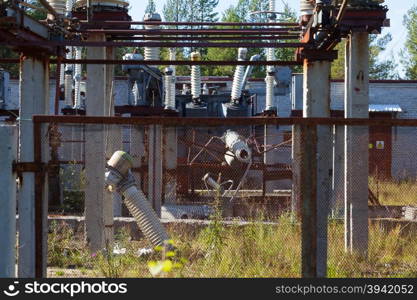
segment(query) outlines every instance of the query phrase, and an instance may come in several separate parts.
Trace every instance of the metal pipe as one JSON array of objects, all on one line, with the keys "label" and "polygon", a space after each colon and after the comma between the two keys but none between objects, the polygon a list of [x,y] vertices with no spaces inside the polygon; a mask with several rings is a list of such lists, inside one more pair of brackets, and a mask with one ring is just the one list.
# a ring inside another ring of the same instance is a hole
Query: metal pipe
[{"label": "metal pipe", "polygon": [[[79,59],[69,60],[65,59],[61,61],[64,63],[79,64],[116,64],[121,65],[132,64],[155,65],[215,65],[222,66],[227,65],[234,66],[238,65],[253,66],[259,66],[272,65],[283,66],[302,65],[302,62],[294,61],[276,61],[272,62],[258,61],[245,61],[241,62],[233,61],[149,61],[140,63],[138,62],[132,62],[132,63],[121,60],[114,60],[92,59]],[[14,64],[21,63],[19,59],[0,58],[0,63],[7,63]],[[51,64],[56,64],[58,59],[52,59],[48,62]]]},{"label": "metal pipe", "polygon": [[242,42],[234,42],[230,43],[226,42],[177,42],[124,42],[104,41],[100,42],[78,41],[71,41],[68,40],[64,41],[27,41],[23,42],[13,41],[6,41],[0,42],[0,45],[5,46],[39,47],[52,46],[63,46],[98,47],[176,47],[180,48],[183,47],[206,48],[279,48],[296,48],[303,47],[307,49],[311,48],[310,44],[299,42],[280,43]]},{"label": "metal pipe", "polygon": [[[254,66],[252,65],[248,65],[245,72],[241,85],[241,90],[243,91],[250,76],[251,76]],[[261,55],[257,54],[255,55],[253,55],[250,59],[251,62],[258,61],[261,59]]]},{"label": "metal pipe", "polygon": [[180,30],[176,29],[160,29],[156,30],[136,29],[127,29],[123,30],[119,29],[93,29],[77,30],[73,32],[80,33],[96,33],[113,34],[128,35],[132,34],[155,35],[218,35],[234,35],[257,34],[275,34],[293,32],[300,32],[299,28],[287,28],[263,28],[262,30],[258,29],[184,29]]},{"label": "metal pipe", "polygon": [[114,21],[110,20],[106,21],[96,21],[88,22],[84,20],[79,21],[83,24],[84,23],[91,25],[108,25],[106,24],[115,25],[152,25],[152,23],[156,23],[161,26],[233,26],[233,27],[237,26],[246,27],[251,26],[249,27],[268,26],[284,26],[299,27],[299,23],[287,22],[282,22],[268,23],[264,22],[254,23],[248,23],[244,22],[240,23],[236,22],[160,22],[138,21]]},{"label": "metal pipe", "polygon": [[196,36],[191,37],[183,36],[111,36],[111,40],[118,41],[146,41],[150,40],[155,41],[208,41],[242,41],[267,40],[271,41],[282,40],[295,40],[299,39],[299,35],[291,35],[287,33],[268,35],[255,35],[233,36],[206,36],[208,37]]}]

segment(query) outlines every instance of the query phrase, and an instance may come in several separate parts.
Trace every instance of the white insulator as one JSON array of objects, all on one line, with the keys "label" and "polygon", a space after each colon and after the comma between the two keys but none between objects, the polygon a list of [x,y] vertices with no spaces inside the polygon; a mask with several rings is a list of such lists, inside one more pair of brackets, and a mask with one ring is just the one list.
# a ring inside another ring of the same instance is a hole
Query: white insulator
[{"label": "white insulator", "polygon": [[189,88],[187,84],[183,84],[181,94],[183,95],[187,95],[189,91]]},{"label": "white insulator", "polygon": [[313,15],[314,9],[314,4],[313,4],[307,0],[300,0],[300,8],[301,16],[308,15]]},{"label": "white insulator", "polygon": [[[276,60],[275,49],[273,48],[268,48],[266,49],[267,51],[267,61],[274,61]],[[270,65],[268,66],[267,67],[267,72],[271,72],[273,71],[275,67]]]},{"label": "white insulator", "polygon": [[[82,105],[80,91],[81,93],[81,84],[82,68],[81,64],[77,64],[75,65],[74,76],[75,85],[74,90],[74,107],[79,109]],[[78,60],[82,58],[82,49],[81,47],[77,47],[75,51],[75,58]]]},{"label": "white insulator", "polygon": [[209,89],[207,83],[205,83],[203,84],[202,93],[204,95],[209,95]]},{"label": "white insulator", "polygon": [[66,0],[66,5],[65,9],[66,13],[71,13],[73,9],[74,4],[74,0]]},{"label": "white insulator", "polygon": [[165,109],[175,110],[176,106],[175,99],[176,88],[175,90],[175,77],[171,74],[169,75],[165,75],[164,78],[165,99]]},{"label": "white insulator", "polygon": [[222,138],[225,144],[228,149],[233,155],[234,156],[229,155],[225,155],[226,160],[231,166],[231,162],[227,160],[234,157],[238,160],[243,163],[248,163],[251,161],[252,155],[251,150],[246,142],[243,137],[238,134],[237,132],[229,130],[228,129]]},{"label": "white insulator", "polygon": [[105,175],[106,184],[112,188],[111,191],[116,190],[124,195],[125,203],[129,211],[135,219],[140,229],[143,233],[151,242],[154,246],[163,245],[165,241],[169,240],[169,236],[165,230],[144,194],[136,185],[134,178],[131,174],[130,171],[133,165],[133,159],[126,152],[120,151],[116,151],[107,163],[110,168],[108,172]]},{"label": "white insulator", "polygon": [[[145,47],[144,50],[145,57],[145,61],[152,60],[159,60],[160,58],[160,48],[158,47]],[[144,18],[145,23],[147,21],[160,22],[161,18],[159,14],[155,13],[153,14],[146,14]],[[160,29],[160,25],[146,25],[144,26],[145,30],[156,30]]]},{"label": "white insulator", "polygon": [[144,51],[145,55],[145,61],[154,60],[159,60],[160,56],[160,48],[149,47],[145,47]]},{"label": "white insulator", "polygon": [[[64,102],[66,107],[72,106],[73,98],[72,94],[73,86],[73,65],[69,64],[65,64],[65,75],[64,79],[65,93],[65,102]],[[66,59],[73,59],[73,47],[70,47],[66,49],[69,50],[66,54]],[[68,3],[70,1],[67,1],[67,5]]]},{"label": "white insulator", "polygon": [[[175,61],[176,59],[176,48],[169,48],[169,60],[171,61]],[[173,76],[176,76],[176,67],[175,65],[171,65],[170,67],[173,71]]]},{"label": "white insulator", "polygon": [[170,238],[153,209],[152,208],[149,201],[145,197],[144,193],[135,186],[131,186],[123,192],[123,195],[125,200],[125,204],[129,211],[135,219],[140,229],[146,237],[154,246],[163,245],[166,240],[167,242]]},{"label": "white insulator", "polygon": [[276,1],[274,0],[269,0],[269,9],[271,12],[275,12],[276,8],[275,3],[276,5]]},{"label": "white insulator", "polygon": [[62,63],[61,66],[59,77],[60,75],[59,80],[59,82],[61,86],[64,84],[65,76],[65,67]]},{"label": "white insulator", "polygon": [[65,106],[72,106],[72,86],[73,78],[72,74],[65,74]]},{"label": "white insulator", "polygon": [[191,71],[191,93],[193,98],[196,99],[200,97],[201,93],[201,71],[200,66],[192,66]]},{"label": "white insulator", "polygon": [[265,110],[270,110],[274,109],[275,105],[274,104],[274,92],[275,80],[274,76],[270,75],[267,75],[265,79],[266,85],[266,95],[265,106],[266,106]]},{"label": "white insulator", "polygon": [[[200,98],[201,92],[201,71],[200,66],[194,64],[191,68],[191,89],[192,99],[196,99]],[[199,52],[196,51],[191,53],[191,60],[193,61],[197,61],[201,60],[201,56]]]},{"label": "white insulator", "polygon": [[[237,66],[235,70],[231,96],[232,101],[236,101],[236,100],[240,99],[242,92],[242,84],[244,79],[245,71],[245,66],[239,66],[241,65]],[[246,58],[247,53],[247,49],[245,48],[239,48],[238,57],[238,61],[244,61]]]},{"label": "white insulator", "polygon": [[50,5],[58,14],[63,15],[65,13],[66,7],[66,0],[48,0],[48,1]]}]

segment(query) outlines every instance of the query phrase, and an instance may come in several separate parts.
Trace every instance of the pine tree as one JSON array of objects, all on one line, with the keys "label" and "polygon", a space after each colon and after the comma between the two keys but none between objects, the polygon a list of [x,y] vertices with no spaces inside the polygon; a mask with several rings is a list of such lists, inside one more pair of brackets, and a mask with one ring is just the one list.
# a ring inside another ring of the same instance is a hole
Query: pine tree
[{"label": "pine tree", "polygon": [[219,0],[192,0],[188,3],[190,3],[192,9],[190,10],[194,13],[192,17],[194,21],[201,22],[217,22],[219,18],[218,19],[218,14],[215,10],[219,2]]},{"label": "pine tree", "polygon": [[402,64],[404,65],[406,77],[409,79],[417,80],[417,6],[413,6],[404,17],[404,24],[407,30],[407,37],[405,45],[405,48],[402,53]]},{"label": "pine tree", "polygon": [[188,4],[189,0],[168,0],[164,6],[163,11],[165,21],[170,22],[183,22],[187,21],[188,14],[187,9]]},{"label": "pine tree", "polygon": [[146,13],[154,14],[156,11],[156,6],[154,0],[148,0],[148,2],[147,6],[145,10],[145,14]]},{"label": "pine tree", "polygon": [[[370,79],[396,79],[399,77],[396,69],[396,65],[393,59],[380,60],[379,57],[382,52],[386,51],[388,44],[392,41],[392,37],[390,33],[378,38],[378,35],[369,35],[369,75]],[[331,77],[337,79],[343,79],[345,71],[345,41],[343,41],[334,49],[338,51],[338,59],[333,62],[332,65]]]}]

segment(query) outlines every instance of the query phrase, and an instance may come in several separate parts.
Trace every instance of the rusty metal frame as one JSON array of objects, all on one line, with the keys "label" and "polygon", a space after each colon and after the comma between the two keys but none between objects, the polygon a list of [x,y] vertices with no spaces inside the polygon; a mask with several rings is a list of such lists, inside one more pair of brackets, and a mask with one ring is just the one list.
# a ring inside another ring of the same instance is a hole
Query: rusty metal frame
[{"label": "rusty metal frame", "polygon": [[261,34],[276,34],[292,32],[298,32],[301,30],[298,28],[288,27],[290,28],[262,28],[262,32],[260,32],[260,29],[197,29],[151,29],[153,30],[142,29],[90,29],[75,31],[73,32],[86,34],[91,33],[97,33],[111,35],[117,34],[126,35],[136,34],[139,35],[155,35],[159,36],[168,35],[177,35],[181,36],[190,35],[232,35]]},{"label": "rusty metal frame", "polygon": [[294,117],[290,118],[268,117],[251,117],[217,118],[189,118],[177,117],[161,118],[158,116],[149,117],[131,118],[120,117],[80,116],[64,116],[36,115],[32,117],[34,123],[56,123],[79,124],[113,124],[136,125],[140,125],[144,126],[151,125],[178,126],[192,126],[196,127],[200,126],[227,126],[240,125],[245,126],[268,125],[312,125],[367,126],[378,126],[382,125],[387,126],[417,127],[417,119],[370,119],[348,118],[304,118]]},{"label": "rusty metal frame", "polygon": [[155,47],[178,48],[185,47],[220,48],[239,48],[243,47],[248,48],[298,48],[303,47],[308,48],[310,44],[299,42],[290,42],[286,43],[270,42],[162,42],[134,42],[130,41],[126,42],[110,41],[97,42],[83,41],[73,41],[69,40],[61,41],[9,41],[0,42],[0,45],[6,46],[25,47],[42,47],[46,46],[57,47],[73,46],[78,47]]},{"label": "rusty metal frame", "polygon": [[[128,118],[122,117],[61,116],[60,116],[38,115],[33,117],[34,132],[34,163],[28,165],[35,173],[35,248],[36,264],[36,277],[43,277],[43,267],[45,263],[45,244],[43,228],[47,219],[45,215],[45,203],[43,203],[43,185],[47,168],[42,168],[42,125],[50,123],[59,124],[104,124],[137,125],[188,126],[192,127],[211,126],[226,126],[240,125],[245,126],[268,125],[294,125],[299,126],[305,151],[301,155],[301,173],[305,175],[300,177],[300,196],[302,200],[301,215],[302,225],[302,268],[301,272],[303,277],[317,277],[317,220],[316,216],[317,208],[316,181],[315,174],[311,174],[310,170],[315,167],[315,160],[317,137],[317,125],[376,126],[380,125],[393,126],[417,127],[417,119],[356,119],[334,118],[304,118],[296,117],[288,118],[266,117],[234,118],[189,118],[171,117],[167,118],[153,117]],[[183,170],[183,165],[178,165],[179,171]],[[201,167],[197,165],[192,167]]]},{"label": "rusty metal frame", "polygon": [[83,25],[87,24],[90,25],[149,25],[172,26],[246,26],[256,27],[258,26],[263,27],[284,26],[299,27],[299,23],[289,22],[273,22],[269,23],[263,22],[256,23],[252,22],[251,23],[245,22],[240,23],[236,22],[167,22],[145,21],[96,21],[94,20],[89,22],[82,20],[80,23]]},{"label": "rusty metal frame", "polygon": [[[107,65],[111,64],[124,65],[183,65],[190,66],[194,65],[207,66],[211,66],[215,65],[220,66],[235,66],[239,65],[246,66],[265,66],[269,65],[282,66],[289,66],[302,65],[302,62],[294,61],[169,61],[159,60],[155,61],[151,60],[147,61],[121,60],[88,59],[82,59],[78,60],[74,59],[62,59],[60,62],[63,64],[100,64]],[[0,63],[7,63],[14,64],[21,63],[19,59],[0,58]],[[48,62],[51,64],[58,64],[58,59],[52,59]]]}]

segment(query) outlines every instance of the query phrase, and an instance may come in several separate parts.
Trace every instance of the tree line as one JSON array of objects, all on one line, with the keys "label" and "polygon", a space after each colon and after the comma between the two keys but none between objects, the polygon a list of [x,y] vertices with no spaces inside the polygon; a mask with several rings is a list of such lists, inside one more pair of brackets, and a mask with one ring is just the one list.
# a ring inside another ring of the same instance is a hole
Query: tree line
[{"label": "tree line", "polygon": [[[382,54],[389,51],[392,41],[392,37],[390,33],[382,35],[370,35],[370,79],[410,79],[417,80],[417,5],[413,5],[405,15],[403,22],[407,32],[407,37],[399,56],[394,58],[394,52],[388,52],[387,58],[382,59]],[[236,5],[232,5],[220,14],[217,10],[219,0],[167,0],[162,11],[163,20],[170,22],[215,22],[219,21],[226,22],[265,22],[265,14],[252,14],[251,12],[269,10],[269,0],[239,0]],[[187,60],[191,51],[197,50],[201,52],[204,60],[214,61],[219,60],[235,60],[237,56],[237,49],[228,48],[190,49],[177,49],[177,59]],[[343,40],[337,47],[340,56],[332,63],[332,78],[344,78],[344,70],[345,44]],[[231,66],[207,66],[202,68],[203,75],[210,76],[232,76],[235,68]],[[298,22],[297,13],[286,1],[282,0],[283,6],[281,10],[283,14],[278,15],[278,21],[287,22]],[[276,50],[277,60],[294,60],[294,49],[286,49],[280,48]],[[8,48],[0,46],[0,57],[14,58],[19,56]],[[18,76],[18,65],[0,64],[1,67],[11,72],[12,76]],[[45,13],[28,8],[27,12],[37,19],[45,19]],[[146,13],[152,13],[156,12],[155,0],[147,0]],[[258,54],[265,58],[265,49],[254,48],[249,50],[248,59],[251,55]],[[253,77],[265,77],[265,67],[255,67]],[[188,75],[190,71],[187,66],[178,66],[177,75]],[[116,53],[119,60],[126,53],[133,50],[130,48],[119,48]],[[168,49],[162,49],[162,59],[168,59]],[[116,66],[116,75],[122,75],[121,67]],[[301,72],[301,67],[294,67],[294,72]],[[39,5],[37,1],[31,0],[32,5]],[[403,75],[398,74],[401,68]],[[185,27],[175,26],[180,29]]]}]

